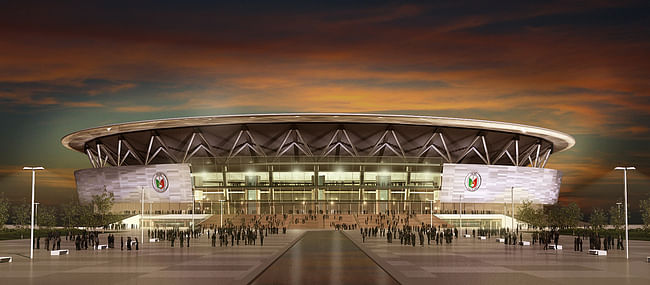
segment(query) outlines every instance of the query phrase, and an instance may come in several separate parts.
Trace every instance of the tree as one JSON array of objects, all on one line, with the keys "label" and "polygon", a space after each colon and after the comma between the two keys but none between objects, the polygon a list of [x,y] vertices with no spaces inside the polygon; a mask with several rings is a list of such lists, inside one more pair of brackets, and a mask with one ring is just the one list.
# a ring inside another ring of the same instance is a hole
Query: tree
[{"label": "tree", "polygon": [[29,205],[24,200],[22,204],[18,204],[12,207],[12,215],[13,221],[16,226],[21,227],[29,223],[30,221],[30,217],[31,209]]},{"label": "tree", "polygon": [[515,218],[522,221],[527,223],[532,224],[535,218],[535,210],[532,205],[532,201],[526,200],[521,202],[523,203],[518,207],[518,210],[515,216]]},{"label": "tree", "polygon": [[76,211],[78,215],[78,224],[81,226],[89,227],[93,227],[97,225],[96,220],[94,215],[93,214],[92,207],[89,205],[77,205],[76,207]]},{"label": "tree", "polygon": [[515,214],[516,219],[520,220],[529,224],[535,227],[540,228],[545,227],[546,223],[546,216],[543,208],[536,209],[533,205],[532,201],[525,200],[519,207],[516,216]]},{"label": "tree", "polygon": [[624,224],[624,215],[623,210],[619,208],[621,207],[616,206],[612,206],[609,210],[609,224],[613,226],[614,227],[616,231],[620,230],[622,225]]},{"label": "tree", "polygon": [[607,217],[605,213],[602,209],[598,208],[594,208],[591,214],[590,219],[591,224],[593,229],[598,230],[602,228],[607,222]]},{"label": "tree", "polygon": [[566,214],[561,206],[557,204],[554,204],[547,208],[547,220],[548,226],[549,226],[554,229],[564,228],[567,223],[566,221],[567,219]]},{"label": "tree", "polygon": [[8,200],[4,197],[4,193],[0,198],[0,229],[2,229],[7,222],[9,218],[9,204]]},{"label": "tree", "polygon": [[110,211],[113,205],[114,201],[114,193],[105,191],[100,195],[93,195],[91,204],[93,208],[94,212],[93,212],[96,216],[96,226],[104,226],[108,224],[111,219]]},{"label": "tree", "polygon": [[69,228],[73,226],[78,224],[79,207],[78,204],[72,203],[68,203],[63,206],[62,211],[62,221],[63,225]]},{"label": "tree", "polygon": [[648,198],[648,199],[640,201],[640,208],[643,222],[645,230],[650,230],[650,198]]},{"label": "tree", "polygon": [[567,206],[562,209],[563,210],[563,214],[564,220],[563,218],[564,225],[562,226],[569,228],[573,228],[577,227],[578,223],[582,220],[583,216],[581,210],[578,205],[574,202],[572,202]]},{"label": "tree", "polygon": [[39,226],[50,227],[55,226],[56,224],[56,217],[55,213],[54,208],[45,206],[41,206],[38,212],[38,218]]}]

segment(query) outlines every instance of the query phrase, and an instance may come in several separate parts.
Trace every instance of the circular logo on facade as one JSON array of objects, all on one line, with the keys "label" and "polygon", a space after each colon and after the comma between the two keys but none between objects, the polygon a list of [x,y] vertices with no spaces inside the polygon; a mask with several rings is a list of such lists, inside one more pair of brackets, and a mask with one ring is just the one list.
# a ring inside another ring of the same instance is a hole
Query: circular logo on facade
[{"label": "circular logo on facade", "polygon": [[163,193],[167,191],[169,185],[168,184],[168,180],[167,176],[163,173],[161,172],[157,172],[153,177],[152,181],[152,185],[155,191],[161,193]]},{"label": "circular logo on facade", "polygon": [[465,178],[465,189],[468,191],[473,192],[479,189],[480,185],[481,185],[482,179],[479,173],[477,172],[470,172]]}]

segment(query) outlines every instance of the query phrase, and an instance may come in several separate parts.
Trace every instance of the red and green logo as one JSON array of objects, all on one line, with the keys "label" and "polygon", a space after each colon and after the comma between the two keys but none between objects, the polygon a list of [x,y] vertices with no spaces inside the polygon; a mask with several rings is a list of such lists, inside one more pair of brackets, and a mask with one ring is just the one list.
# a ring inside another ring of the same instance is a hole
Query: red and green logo
[{"label": "red and green logo", "polygon": [[473,192],[479,189],[480,186],[482,181],[480,174],[477,172],[471,172],[466,176],[465,181],[465,187],[467,191]]},{"label": "red and green logo", "polygon": [[168,180],[167,176],[163,173],[161,172],[157,172],[153,177],[152,181],[152,185],[155,191],[161,193],[166,192],[168,189]]}]

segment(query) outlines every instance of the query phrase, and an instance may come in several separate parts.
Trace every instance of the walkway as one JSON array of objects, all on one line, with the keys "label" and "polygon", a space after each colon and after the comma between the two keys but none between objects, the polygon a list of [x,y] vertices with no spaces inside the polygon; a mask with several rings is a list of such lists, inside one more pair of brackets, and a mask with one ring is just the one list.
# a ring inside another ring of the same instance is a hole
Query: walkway
[{"label": "walkway", "polygon": [[399,284],[383,270],[371,259],[367,256],[346,237],[339,231],[313,231],[306,233],[304,237],[259,276],[252,284],[384,284]]}]

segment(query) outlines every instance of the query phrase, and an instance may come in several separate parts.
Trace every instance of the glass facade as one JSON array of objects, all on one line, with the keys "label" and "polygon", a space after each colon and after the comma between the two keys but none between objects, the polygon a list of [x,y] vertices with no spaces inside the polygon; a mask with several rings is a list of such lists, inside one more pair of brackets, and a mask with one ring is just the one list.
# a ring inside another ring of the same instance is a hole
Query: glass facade
[{"label": "glass facade", "polygon": [[[190,161],[196,201],[206,202],[223,200],[230,205],[243,202],[250,204],[276,204],[319,205],[350,204],[349,211],[352,205],[356,208],[364,202],[384,204],[394,203],[425,202],[437,199],[441,184],[442,162],[440,158],[357,157],[318,158],[301,156],[283,157],[237,157],[227,161],[210,158],[195,158]],[[260,203],[248,203],[255,201]]]}]

